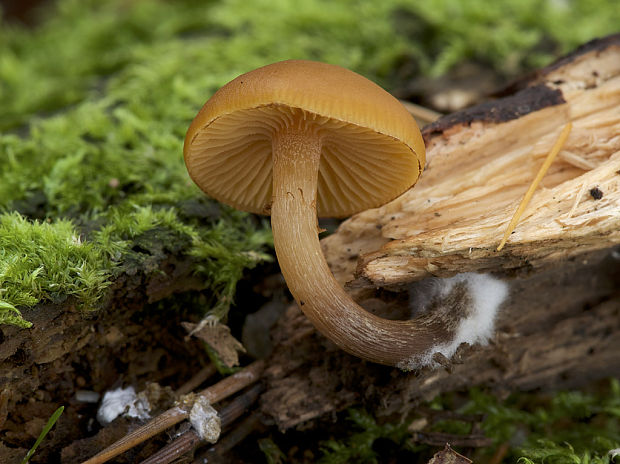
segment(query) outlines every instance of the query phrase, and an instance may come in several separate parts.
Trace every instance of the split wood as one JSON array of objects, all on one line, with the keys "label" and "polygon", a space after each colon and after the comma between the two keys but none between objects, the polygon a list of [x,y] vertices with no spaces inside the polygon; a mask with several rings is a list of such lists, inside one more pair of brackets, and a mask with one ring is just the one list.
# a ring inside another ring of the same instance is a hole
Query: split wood
[{"label": "split wood", "polygon": [[[404,414],[437,395],[482,385],[503,392],[520,390],[577,388],[595,380],[620,376],[620,246],[620,34],[594,41],[516,85],[507,96],[443,118],[423,129],[429,162],[417,186],[385,206],[360,213],[341,224],[337,231],[320,242],[333,275],[362,306],[378,314],[396,314],[395,318],[410,318],[408,303],[413,282],[433,276],[448,277],[461,272],[492,272],[508,282],[511,293],[497,315],[495,335],[487,346],[462,347],[442,369],[424,369],[413,373],[390,372],[342,353],[313,329],[298,308],[290,307],[271,332],[275,344],[264,379],[267,389],[261,396],[261,412],[285,431],[360,403],[376,418]],[[497,253],[498,240],[562,129],[569,122],[573,127],[506,246]]]},{"label": "split wood", "polygon": [[[321,241],[326,259],[336,279],[351,290],[382,288],[397,290],[414,281],[433,276],[448,277],[457,273],[532,270],[583,254],[620,244],[620,33],[588,45],[574,54],[535,74],[533,79],[520,83],[516,94],[443,117],[422,129],[427,149],[427,165],[417,184],[400,197],[382,207],[362,212],[343,222],[336,232]],[[523,197],[562,128],[570,122],[572,129],[505,247],[497,252],[498,230],[505,231],[518,203]]]},{"label": "split wood", "polygon": [[[176,406],[161,414],[127,435],[98,454],[84,462],[83,464],[101,464],[132,448],[172,426],[188,418],[191,410],[191,404]],[[199,392],[196,396],[206,398],[210,404],[214,404],[224,399],[259,380],[261,374],[264,369],[264,361],[256,361],[244,369]]]}]

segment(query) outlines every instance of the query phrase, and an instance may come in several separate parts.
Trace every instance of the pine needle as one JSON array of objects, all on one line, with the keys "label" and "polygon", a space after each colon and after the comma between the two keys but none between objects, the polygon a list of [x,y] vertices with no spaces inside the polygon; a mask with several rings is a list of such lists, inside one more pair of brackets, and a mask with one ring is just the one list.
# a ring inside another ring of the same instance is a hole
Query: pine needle
[{"label": "pine needle", "polygon": [[[181,405],[173,407],[141,426],[135,429],[91,458],[81,464],[102,464],[167,429],[188,418],[190,414],[190,409]],[[254,362],[238,372],[227,377],[215,384],[199,392],[198,396],[206,398],[211,404],[215,404],[242,389],[258,381],[265,366],[264,361],[259,360]]]},{"label": "pine needle", "polygon": [[509,236],[514,230],[519,220],[532,197],[534,192],[550,166],[561,149],[564,145],[572,128],[572,123],[568,122],[564,127],[558,138],[545,160],[518,207],[511,220],[497,249],[497,251],[501,251],[507,241]]}]

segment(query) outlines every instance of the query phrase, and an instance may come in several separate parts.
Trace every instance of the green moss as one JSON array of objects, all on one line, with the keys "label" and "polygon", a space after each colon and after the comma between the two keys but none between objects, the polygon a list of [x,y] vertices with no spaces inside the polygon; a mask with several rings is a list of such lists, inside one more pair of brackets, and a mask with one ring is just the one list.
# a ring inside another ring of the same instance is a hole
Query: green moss
[{"label": "green moss", "polygon": [[31,307],[43,300],[62,301],[68,296],[74,296],[83,310],[95,310],[111,279],[120,273],[157,272],[161,261],[170,253],[185,253],[197,258],[196,272],[203,276],[211,298],[206,308],[218,319],[224,319],[233,300],[236,284],[245,270],[272,257],[262,250],[271,244],[271,236],[267,228],[249,221],[247,215],[229,209],[210,227],[200,227],[197,220],[180,221],[175,210],[134,206],[130,212],[119,208],[111,208],[103,218],[105,225],[90,233],[90,239],[85,239],[71,221],[62,219],[49,222],[30,221],[17,213],[0,214],[0,322],[25,327],[31,325],[21,317],[18,307]]},{"label": "green moss", "polygon": [[108,261],[101,249],[90,243],[84,243],[75,227],[70,221],[62,220],[41,223],[29,221],[17,214],[0,215],[0,323],[9,323],[24,327],[31,325],[22,318],[17,308],[32,306],[44,298],[56,301],[64,300],[67,296],[76,296],[83,306],[89,309],[95,307],[103,291],[108,286],[109,268]]},{"label": "green moss", "polygon": [[[241,214],[235,211],[230,211],[228,221],[219,220],[212,228],[200,230],[201,234],[194,242],[190,254],[197,259],[197,272],[209,278],[213,292],[210,314],[219,319],[225,318],[229,307],[233,300],[237,281],[241,278],[244,270],[254,268],[258,263],[271,260],[271,256],[261,251],[266,244],[273,246],[273,241],[270,230],[266,226],[257,228],[245,220]],[[231,227],[229,220],[236,226]]]},{"label": "green moss", "polygon": [[[468,403],[460,408],[461,412],[469,414],[483,414],[485,418],[482,427],[486,435],[494,440],[495,444],[509,443],[511,447],[505,462],[514,462],[521,458],[521,462],[546,463],[609,463],[608,451],[620,447],[620,382],[614,378],[606,387],[599,387],[592,392],[574,391],[557,392],[552,395],[534,394],[514,394],[500,402],[495,396],[476,390],[470,391]],[[480,456],[481,460],[488,459],[492,450],[484,450],[485,457]]]},{"label": "green moss", "polygon": [[522,450],[525,455],[518,459],[518,464],[537,464],[541,463],[552,464],[610,464],[614,461],[609,453],[612,449],[617,449],[617,443],[606,439],[602,437],[597,437],[590,445],[595,450],[584,449],[577,452],[570,443],[558,443],[545,439],[538,440],[537,446]]},{"label": "green moss", "polygon": [[[407,14],[401,16],[400,28],[408,33],[414,40],[411,53],[419,62],[421,72],[437,77],[447,72],[456,64],[465,60],[472,60],[489,64],[505,76],[513,76],[526,70],[547,64],[553,56],[565,53],[593,38],[617,32],[620,13],[614,0],[569,0],[565,1],[505,0],[500,2],[447,0],[435,0],[428,2],[402,1],[402,8]],[[420,39],[421,48],[415,47],[415,38]]]},{"label": "green moss", "polygon": [[[187,206],[203,196],[188,178],[181,155],[185,130],[202,103],[222,84],[244,71],[284,58],[307,58],[336,63],[353,69],[390,87],[402,62],[414,62],[421,75],[441,75],[463,59],[484,61],[509,74],[533,66],[586,39],[614,30],[620,19],[614,0],[573,0],[567,3],[512,0],[490,4],[484,0],[463,3],[457,0],[412,1],[310,0],[302,2],[258,0],[249,4],[241,0],[179,1],[59,0],[42,10],[40,23],[34,30],[0,21],[0,211],[3,223],[19,223],[20,230],[29,230],[33,243],[13,239],[6,228],[2,240],[12,243],[0,258],[0,268],[9,270],[1,288],[2,322],[25,324],[17,311],[43,300],[72,294],[86,307],[96,307],[111,277],[145,266],[148,271],[168,250],[156,244],[176,244],[174,252],[194,256],[212,297],[209,303],[215,317],[224,318],[242,271],[266,258],[271,239],[265,223],[204,201],[202,217],[186,213]],[[83,277],[71,272],[51,272],[65,262],[70,268],[78,249],[87,251],[88,273]],[[72,236],[83,238],[77,249],[52,243],[69,243]],[[21,271],[13,270],[17,258]]]},{"label": "green moss", "polygon": [[284,454],[275,443],[274,441],[269,438],[258,439],[259,450],[263,453],[267,464],[280,464],[286,462],[286,457]]},{"label": "green moss", "polygon": [[378,424],[374,418],[365,411],[351,408],[348,412],[348,419],[355,431],[343,441],[331,439],[322,443],[323,456],[319,462],[323,464],[342,464],[351,462],[362,463],[377,463],[379,456],[373,446],[378,439],[389,440],[392,444],[392,448],[410,448],[408,441],[409,434],[406,423],[396,424],[390,423]]},{"label": "green moss", "polygon": [[[555,437],[558,441],[572,441],[581,440],[588,441],[597,436],[605,436],[611,440],[620,441],[620,385],[617,380],[613,380],[608,387],[596,393],[589,393],[578,391],[560,392],[551,396],[541,399],[539,403],[526,408],[518,394],[506,401],[503,409],[496,406],[489,407],[493,398],[478,392],[473,393],[472,403],[467,409],[474,408],[482,412],[487,410],[493,413],[486,425],[487,430],[495,430],[495,434],[499,437],[504,436],[509,430],[499,427],[499,423],[494,423],[494,420],[508,422],[505,419],[511,416],[510,410],[521,410],[523,415],[514,417],[514,424],[524,423],[541,432],[553,430]],[[571,427],[567,429],[557,426],[560,422],[567,419],[581,423],[579,428]]]},{"label": "green moss", "polygon": [[[286,58],[312,58],[337,63],[357,70],[373,78],[385,79],[402,58],[415,57],[421,74],[439,75],[464,59],[476,59],[491,63],[508,73],[534,66],[595,36],[616,31],[620,16],[614,0],[574,0],[565,2],[508,0],[501,2],[445,0],[422,2],[411,0],[394,0],[379,2],[352,0],[333,2],[326,0],[309,0],[304,2],[257,0],[250,6],[241,0],[123,2],[119,0],[61,0],[56,8],[47,12],[41,25],[34,31],[4,24],[0,31],[0,93],[4,108],[0,118],[0,127],[10,127],[27,122],[32,115],[59,109],[91,97],[108,94],[107,81],[110,77],[145,96],[152,95],[154,103],[178,108],[176,98],[158,99],[164,89],[175,88],[174,97],[184,94],[190,110],[211,91],[238,73],[268,62]],[[131,85],[132,78],[137,78],[141,85]]]},{"label": "green moss", "polygon": [[[482,418],[479,424],[485,436],[493,440],[493,445],[467,454],[475,462],[488,462],[501,444],[508,444],[508,451],[501,462],[528,464],[607,464],[612,462],[608,451],[620,448],[620,381],[613,379],[607,385],[594,387],[591,393],[580,391],[564,391],[553,394],[531,393],[515,393],[503,400],[474,388],[466,395],[449,394],[437,398],[428,405],[431,409],[457,412],[454,419],[433,422],[426,431],[468,436],[472,430],[471,418],[478,416]],[[406,459],[411,462],[417,454],[419,462],[426,462],[437,449],[414,443],[410,439],[411,435],[407,430],[410,421],[405,421],[400,424],[380,423],[366,412],[352,408],[347,414],[352,427],[348,427],[346,436],[333,437],[320,443],[323,454],[321,463],[361,462],[376,463],[380,457],[376,445],[377,440],[389,441],[390,456],[397,455],[401,449],[409,452]],[[467,420],[458,420],[458,413],[462,413]]]}]

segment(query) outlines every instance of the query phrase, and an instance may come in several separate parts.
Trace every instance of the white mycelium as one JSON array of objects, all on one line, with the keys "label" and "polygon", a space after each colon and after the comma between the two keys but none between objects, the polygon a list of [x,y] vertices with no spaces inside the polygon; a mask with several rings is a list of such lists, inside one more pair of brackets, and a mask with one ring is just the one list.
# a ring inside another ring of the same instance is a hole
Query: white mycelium
[{"label": "white mycelium", "polygon": [[120,415],[123,414],[128,417],[144,420],[149,419],[150,405],[147,399],[142,395],[137,395],[134,388],[131,386],[125,389],[121,388],[108,391],[104,394],[101,404],[97,413],[97,419],[102,425],[106,425],[110,423]]},{"label": "white mycelium", "polygon": [[210,443],[215,443],[219,438],[221,431],[221,422],[217,411],[214,409],[206,398],[199,396],[196,400],[191,409],[189,419],[194,429],[201,439]]},{"label": "white mycelium", "polygon": [[451,317],[451,306],[460,305],[459,309],[454,316],[461,319],[454,321],[455,330],[452,340],[434,346],[422,355],[404,360],[397,366],[404,370],[411,370],[426,366],[434,366],[438,364],[432,359],[436,352],[448,358],[452,357],[461,343],[475,344],[486,344],[494,331],[494,323],[498,309],[505,300],[508,294],[508,284],[486,274],[464,273],[446,279],[436,278],[430,279],[414,284],[410,290],[410,305],[415,314],[423,314],[438,309],[442,311],[442,319]]}]

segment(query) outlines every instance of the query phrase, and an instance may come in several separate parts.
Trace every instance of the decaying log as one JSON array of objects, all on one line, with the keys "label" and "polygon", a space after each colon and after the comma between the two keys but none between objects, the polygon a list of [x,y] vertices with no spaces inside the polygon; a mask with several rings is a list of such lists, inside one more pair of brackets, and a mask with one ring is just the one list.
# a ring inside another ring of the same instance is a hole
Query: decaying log
[{"label": "decaying log", "polygon": [[[490,271],[531,269],[559,259],[620,244],[620,34],[582,47],[580,51],[537,73],[533,79],[514,95],[445,117],[423,129],[427,147],[427,166],[418,184],[399,198],[383,207],[358,214],[341,225],[337,232],[323,241],[324,252],[337,278],[343,283],[357,275],[353,285],[362,287],[395,286],[430,276],[447,276],[466,271]],[[566,143],[548,172],[502,252],[496,252],[496,248],[516,208],[559,133],[569,121],[573,128]]]},{"label": "decaying log", "polygon": [[[620,243],[620,34],[590,43],[514,87],[516,93],[443,118],[423,130],[428,149],[428,164],[417,186],[385,207],[361,213],[343,223],[335,233],[322,241],[324,251],[333,272],[363,306],[384,312],[407,312],[408,289],[413,281],[434,276],[444,277],[463,272],[492,272],[510,283],[510,296],[497,317],[495,337],[488,346],[461,346],[456,356],[439,368],[407,373],[368,363],[343,353],[313,329],[297,308],[291,308],[273,333],[277,344],[267,370],[267,390],[262,399],[262,411],[282,429],[300,426],[361,402],[376,415],[403,416],[421,401],[437,394],[480,385],[502,390],[575,387],[599,378],[620,375],[620,253],[613,247]],[[569,138],[533,198],[503,251],[495,251],[510,219],[559,132],[569,121],[574,125]]]},{"label": "decaying log", "polygon": [[[359,403],[378,416],[398,416],[412,410],[420,401],[429,400],[438,394],[480,386],[488,387],[500,392],[520,390],[569,388],[582,386],[597,379],[620,375],[620,352],[617,341],[620,336],[620,261],[614,252],[602,251],[544,269],[529,277],[510,280],[510,298],[501,310],[496,324],[497,332],[490,344],[484,347],[463,345],[455,357],[444,367],[407,373],[394,369],[367,363],[344,353],[313,329],[298,308],[291,307],[274,332],[278,344],[272,356],[267,373],[267,390],[262,397],[262,411],[282,429],[305,425],[310,420],[330,417],[335,412]],[[389,294],[396,303],[402,303],[402,298]]]}]

